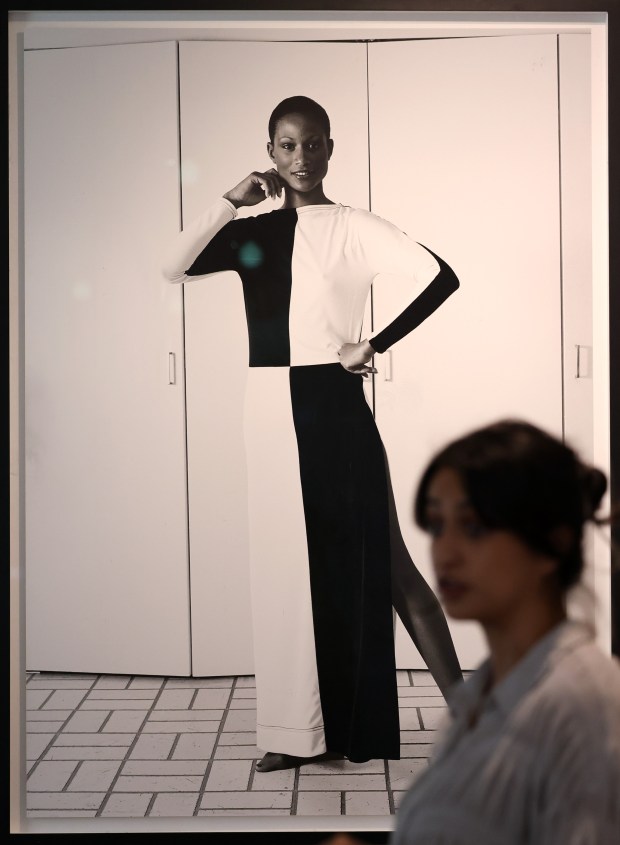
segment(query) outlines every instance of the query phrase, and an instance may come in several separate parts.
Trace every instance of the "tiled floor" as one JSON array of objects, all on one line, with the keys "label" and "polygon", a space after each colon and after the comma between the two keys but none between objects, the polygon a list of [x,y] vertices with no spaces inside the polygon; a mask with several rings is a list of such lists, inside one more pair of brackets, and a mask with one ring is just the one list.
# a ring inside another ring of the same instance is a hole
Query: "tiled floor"
[{"label": "tiled floor", "polygon": [[254,765],[263,753],[255,745],[255,690],[252,676],[201,679],[46,673],[27,673],[27,812],[29,818],[114,817],[119,818],[217,816],[336,816],[390,816],[418,772],[425,769],[434,733],[445,712],[445,703],[428,672],[398,671],[401,730],[401,760],[393,761],[375,760],[361,765],[339,760],[280,772],[258,773]]}]

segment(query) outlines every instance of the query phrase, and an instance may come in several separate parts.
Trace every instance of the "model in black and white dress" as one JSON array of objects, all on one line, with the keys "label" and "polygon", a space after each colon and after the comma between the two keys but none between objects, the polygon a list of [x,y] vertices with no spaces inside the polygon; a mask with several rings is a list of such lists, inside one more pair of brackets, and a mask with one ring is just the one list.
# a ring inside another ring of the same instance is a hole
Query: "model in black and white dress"
[{"label": "model in black and white dress", "polygon": [[[245,434],[248,467],[251,579],[257,706],[257,745],[267,752],[258,771],[300,764],[330,752],[360,763],[372,758],[398,759],[400,750],[392,613],[394,605],[442,689],[462,677],[448,628],[435,596],[407,556],[405,568],[382,443],[363,390],[363,377],[373,370],[368,363],[375,352],[382,353],[426,319],[460,284],[448,264],[386,221],[369,212],[334,203],[326,198],[322,186],[332,148],[327,117],[319,106],[306,98],[291,98],[278,106],[271,117],[268,150],[276,167],[265,173],[254,172],[212,205],[177,237],[166,259],[164,273],[171,282],[185,282],[222,271],[236,270],[242,281],[249,336],[249,370],[245,410]],[[368,340],[360,340],[365,307],[373,279],[381,272],[411,279],[412,303]],[[282,209],[237,220],[237,208],[284,194]]]}]

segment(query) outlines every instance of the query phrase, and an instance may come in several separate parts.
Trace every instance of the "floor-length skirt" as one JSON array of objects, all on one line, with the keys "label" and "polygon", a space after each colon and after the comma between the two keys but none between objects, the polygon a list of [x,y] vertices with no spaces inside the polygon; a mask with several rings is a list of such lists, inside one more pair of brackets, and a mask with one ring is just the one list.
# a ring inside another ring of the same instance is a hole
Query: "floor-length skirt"
[{"label": "floor-length skirt", "polygon": [[310,366],[250,367],[246,394],[245,431],[248,467],[251,583],[257,702],[257,744],[260,750],[312,757],[326,750],[340,752],[353,761],[399,757],[399,730],[391,594],[389,520],[385,461],[381,441],[363,390],[363,380],[335,363]]}]

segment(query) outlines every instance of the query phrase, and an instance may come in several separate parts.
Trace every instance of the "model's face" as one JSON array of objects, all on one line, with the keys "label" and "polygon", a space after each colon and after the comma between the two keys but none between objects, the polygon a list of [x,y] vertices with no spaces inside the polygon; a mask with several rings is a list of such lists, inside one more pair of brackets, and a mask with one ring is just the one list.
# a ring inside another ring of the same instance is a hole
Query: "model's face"
[{"label": "model's face", "polygon": [[333,148],[333,142],[326,137],[324,129],[319,122],[306,115],[294,113],[281,118],[276,125],[273,143],[269,142],[267,146],[269,154],[281,178],[295,191],[304,193],[311,192],[321,184],[328,170],[328,164]]},{"label": "model's face", "polygon": [[438,590],[447,613],[454,619],[475,620],[484,626],[505,624],[516,618],[522,618],[542,596],[549,594],[549,579],[556,567],[555,561],[532,550],[516,534],[503,530],[489,529],[481,521],[469,502],[459,475],[453,469],[443,468],[436,472],[428,487],[426,508],[428,531],[431,537],[431,552]]}]

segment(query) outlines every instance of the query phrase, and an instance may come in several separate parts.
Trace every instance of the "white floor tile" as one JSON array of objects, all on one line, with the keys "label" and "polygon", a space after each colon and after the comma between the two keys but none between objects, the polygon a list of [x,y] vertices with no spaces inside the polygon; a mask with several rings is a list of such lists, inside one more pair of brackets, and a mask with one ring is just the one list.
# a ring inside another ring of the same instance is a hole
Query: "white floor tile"
[{"label": "white floor tile", "polygon": [[199,797],[199,793],[161,793],[157,795],[149,813],[149,817],[192,817]]},{"label": "white floor tile", "polygon": [[339,790],[343,791],[356,790],[373,791],[382,790],[386,790],[386,779],[384,775],[360,775],[344,774],[322,775],[306,775],[302,773],[299,778],[299,789],[304,791],[317,790]]},{"label": "white floor tile", "polygon": [[266,809],[257,808],[251,809],[240,809],[228,808],[226,809],[214,809],[200,810],[198,815],[202,817],[207,816],[248,816],[252,817],[257,816],[287,816],[291,814],[289,809],[270,808]]},{"label": "white floor tile", "polygon": [[295,769],[288,769],[270,772],[255,772],[252,784],[252,791],[277,790],[293,790],[295,779]]},{"label": "white floor tile", "polygon": [[189,688],[193,689],[212,688],[226,688],[230,689],[234,680],[230,678],[167,678],[165,684],[165,689],[176,689]]},{"label": "white floor tile", "polygon": [[28,809],[38,810],[49,809],[83,810],[98,809],[105,797],[105,793],[67,793],[50,792],[46,793],[28,793],[27,798],[27,805]]},{"label": "white floor tile", "polygon": [[401,708],[399,712],[400,724],[401,731],[406,731],[415,730],[421,727],[418,713],[416,708]]},{"label": "white floor tile", "polygon": [[31,680],[27,685],[27,689],[52,690],[60,690],[64,689],[79,690],[88,690],[93,684],[93,679],[83,678],[67,679],[49,678],[41,677]]},{"label": "white floor tile", "polygon": [[255,731],[256,727],[256,710],[243,710],[229,711],[224,726],[224,731],[229,732],[235,732],[249,730]]},{"label": "white floor tile", "polygon": [[28,732],[26,738],[26,755],[28,759],[38,759],[52,740],[54,738],[54,734],[35,734]]},{"label": "white floor tile", "polygon": [[53,715],[48,712],[39,710],[28,710],[26,714],[27,725],[27,729],[29,729],[31,724],[35,722],[48,720],[52,719],[65,721],[71,717],[74,711],[72,710],[62,710],[54,711]]},{"label": "white floor tile", "polygon": [[163,760],[167,759],[172,749],[176,737],[173,735],[148,735],[142,734],[138,739],[131,752],[129,759],[154,760]]},{"label": "white floor tile", "polygon": [[164,689],[158,699],[154,709],[159,710],[184,710],[188,709],[196,691],[191,689]]},{"label": "white floor tile", "polygon": [[115,783],[114,788],[114,793],[137,792],[179,792],[196,791],[200,789],[202,782],[202,776],[180,775],[125,776],[121,775]]},{"label": "white floor tile", "polygon": [[72,780],[68,787],[68,791],[91,791],[89,792],[101,791],[105,792],[109,789],[121,765],[119,761],[85,761],[80,766],[75,776]]},{"label": "white floor tile", "polygon": [[215,761],[212,766],[207,782],[206,791],[227,791],[246,790],[248,785],[252,762],[244,760],[235,760],[233,761]]},{"label": "white floor tile", "polygon": [[167,710],[159,710],[153,709],[149,715],[149,722],[176,721],[220,721],[225,713],[224,709],[220,709],[198,710],[194,709],[190,710],[185,709]]},{"label": "white floor tile", "polygon": [[192,710],[217,709],[226,708],[230,697],[230,689],[200,689],[192,706]]},{"label": "white floor tile", "polygon": [[64,723],[63,721],[52,721],[40,722],[35,722],[27,723],[27,730],[30,735],[33,735],[39,733],[44,734],[48,733],[56,734],[62,727]]},{"label": "white floor tile", "polygon": [[337,816],[341,815],[341,793],[337,791],[324,792],[318,791],[299,791],[297,798],[297,807],[296,814],[302,816]]},{"label": "white floor tile", "polygon": [[390,815],[390,810],[387,792],[383,791],[375,792],[347,792],[345,798],[346,815],[363,816],[383,816]]},{"label": "white floor tile", "polygon": [[123,760],[127,752],[127,748],[112,746],[114,747],[97,746],[93,747],[85,746],[77,747],[52,747],[45,755],[45,760],[73,760],[77,761],[82,760]]},{"label": "white floor tile", "polygon": [[[142,726],[148,714],[148,710],[123,710],[113,712],[108,720],[102,730],[103,733],[127,733],[136,734]],[[94,711],[88,715],[95,715]],[[83,712],[81,715],[87,715]]]},{"label": "white floor tile", "polygon": [[442,707],[432,708],[424,707],[420,708],[420,713],[423,726],[427,730],[437,729],[444,724],[448,713],[447,707]]},{"label": "white floor tile", "polygon": [[147,708],[157,695],[157,690],[136,688],[122,689],[96,687],[88,693],[85,700],[88,701],[100,701],[116,700],[121,701],[128,700],[132,700],[140,701],[142,707]]},{"label": "white floor tile", "polygon": [[63,730],[64,733],[93,733],[98,732],[109,714],[109,710],[92,712],[78,711],[74,713],[67,723]]},{"label": "white floor tile", "polygon": [[[108,699],[95,698],[89,696],[89,698],[83,702],[80,709],[84,711],[121,710],[138,710],[143,711],[150,706],[150,702],[143,699],[138,699],[133,697]],[[46,704],[44,709],[48,708],[50,704]]]},{"label": "white floor tile", "polygon": [[119,690],[126,689],[131,680],[131,676],[119,675],[105,675],[107,676],[102,676],[97,680],[93,686],[93,689],[117,689]]},{"label": "white floor tile", "polygon": [[204,793],[199,809],[252,808],[260,808],[265,809],[272,808],[291,809],[291,792],[269,791],[256,793],[252,792],[236,792],[222,792]]},{"label": "white floor tile", "polygon": [[256,699],[256,692],[255,688],[250,688],[236,687],[233,695],[233,699]]},{"label": "white floor tile", "polygon": [[405,743],[414,743],[418,742],[427,743],[434,743],[437,739],[439,734],[435,731],[427,730],[413,730],[409,731],[405,730],[401,730],[401,745]]},{"label": "white floor tile", "polygon": [[254,745],[222,745],[220,741],[215,752],[215,759],[259,759],[263,756],[263,752]]},{"label": "white floor tile", "polygon": [[384,774],[385,770],[384,760],[373,760],[363,763],[354,763],[348,760],[333,760],[319,763],[304,765],[301,771],[304,774],[311,775],[335,774],[339,773],[358,774]]},{"label": "white floor tile", "polygon": [[148,720],[143,729],[143,734],[188,733],[217,733],[220,726],[220,721],[206,721],[197,720],[193,721],[189,720],[179,721],[154,721]]},{"label": "white floor tile", "polygon": [[163,686],[165,679],[158,677],[154,677],[141,676],[132,679],[127,688],[128,690],[139,689],[153,689],[158,690]]},{"label": "white floor tile", "polygon": [[110,796],[104,808],[101,813],[101,817],[139,818],[144,817],[152,797],[152,793],[138,794],[132,794],[120,795],[115,793]]},{"label": "white floor tile", "polygon": [[392,790],[407,790],[409,787],[420,774],[427,769],[428,765],[427,760],[404,759],[396,761],[391,760],[388,762],[390,777],[390,785]]},{"label": "white floor tile", "polygon": [[94,818],[96,815],[96,810],[71,810],[64,809],[60,810],[27,810],[27,818],[33,818]]},{"label": "white floor tile", "polygon": [[172,760],[207,760],[211,757],[215,743],[215,734],[182,734],[180,737],[172,755]]},{"label": "white floor tile", "polygon": [[121,746],[130,747],[133,738],[130,734],[114,733],[81,733],[67,734],[61,733],[56,739],[54,744],[57,746],[94,746],[98,745]]},{"label": "white floor tile", "polygon": [[44,702],[54,694],[52,690],[32,690],[26,689],[26,710],[36,710],[43,705]]},{"label": "white floor tile", "polygon": [[28,792],[44,792],[61,791],[64,787],[78,765],[76,761],[42,761],[28,778],[27,785]]},{"label": "white floor tile", "polygon": [[224,726],[224,732],[220,735],[219,746],[232,745],[251,745],[255,746],[256,742],[256,735],[255,731],[227,732]]},{"label": "white floor tile", "polygon": [[124,765],[122,771],[122,775],[204,775],[207,767],[207,762],[203,760],[172,760],[150,761],[128,760]]},{"label": "white floor tile", "polygon": [[431,685],[427,686],[398,687],[398,695],[399,699],[412,698],[429,698],[440,697],[443,703],[445,703],[443,697],[436,686],[437,685]]}]

